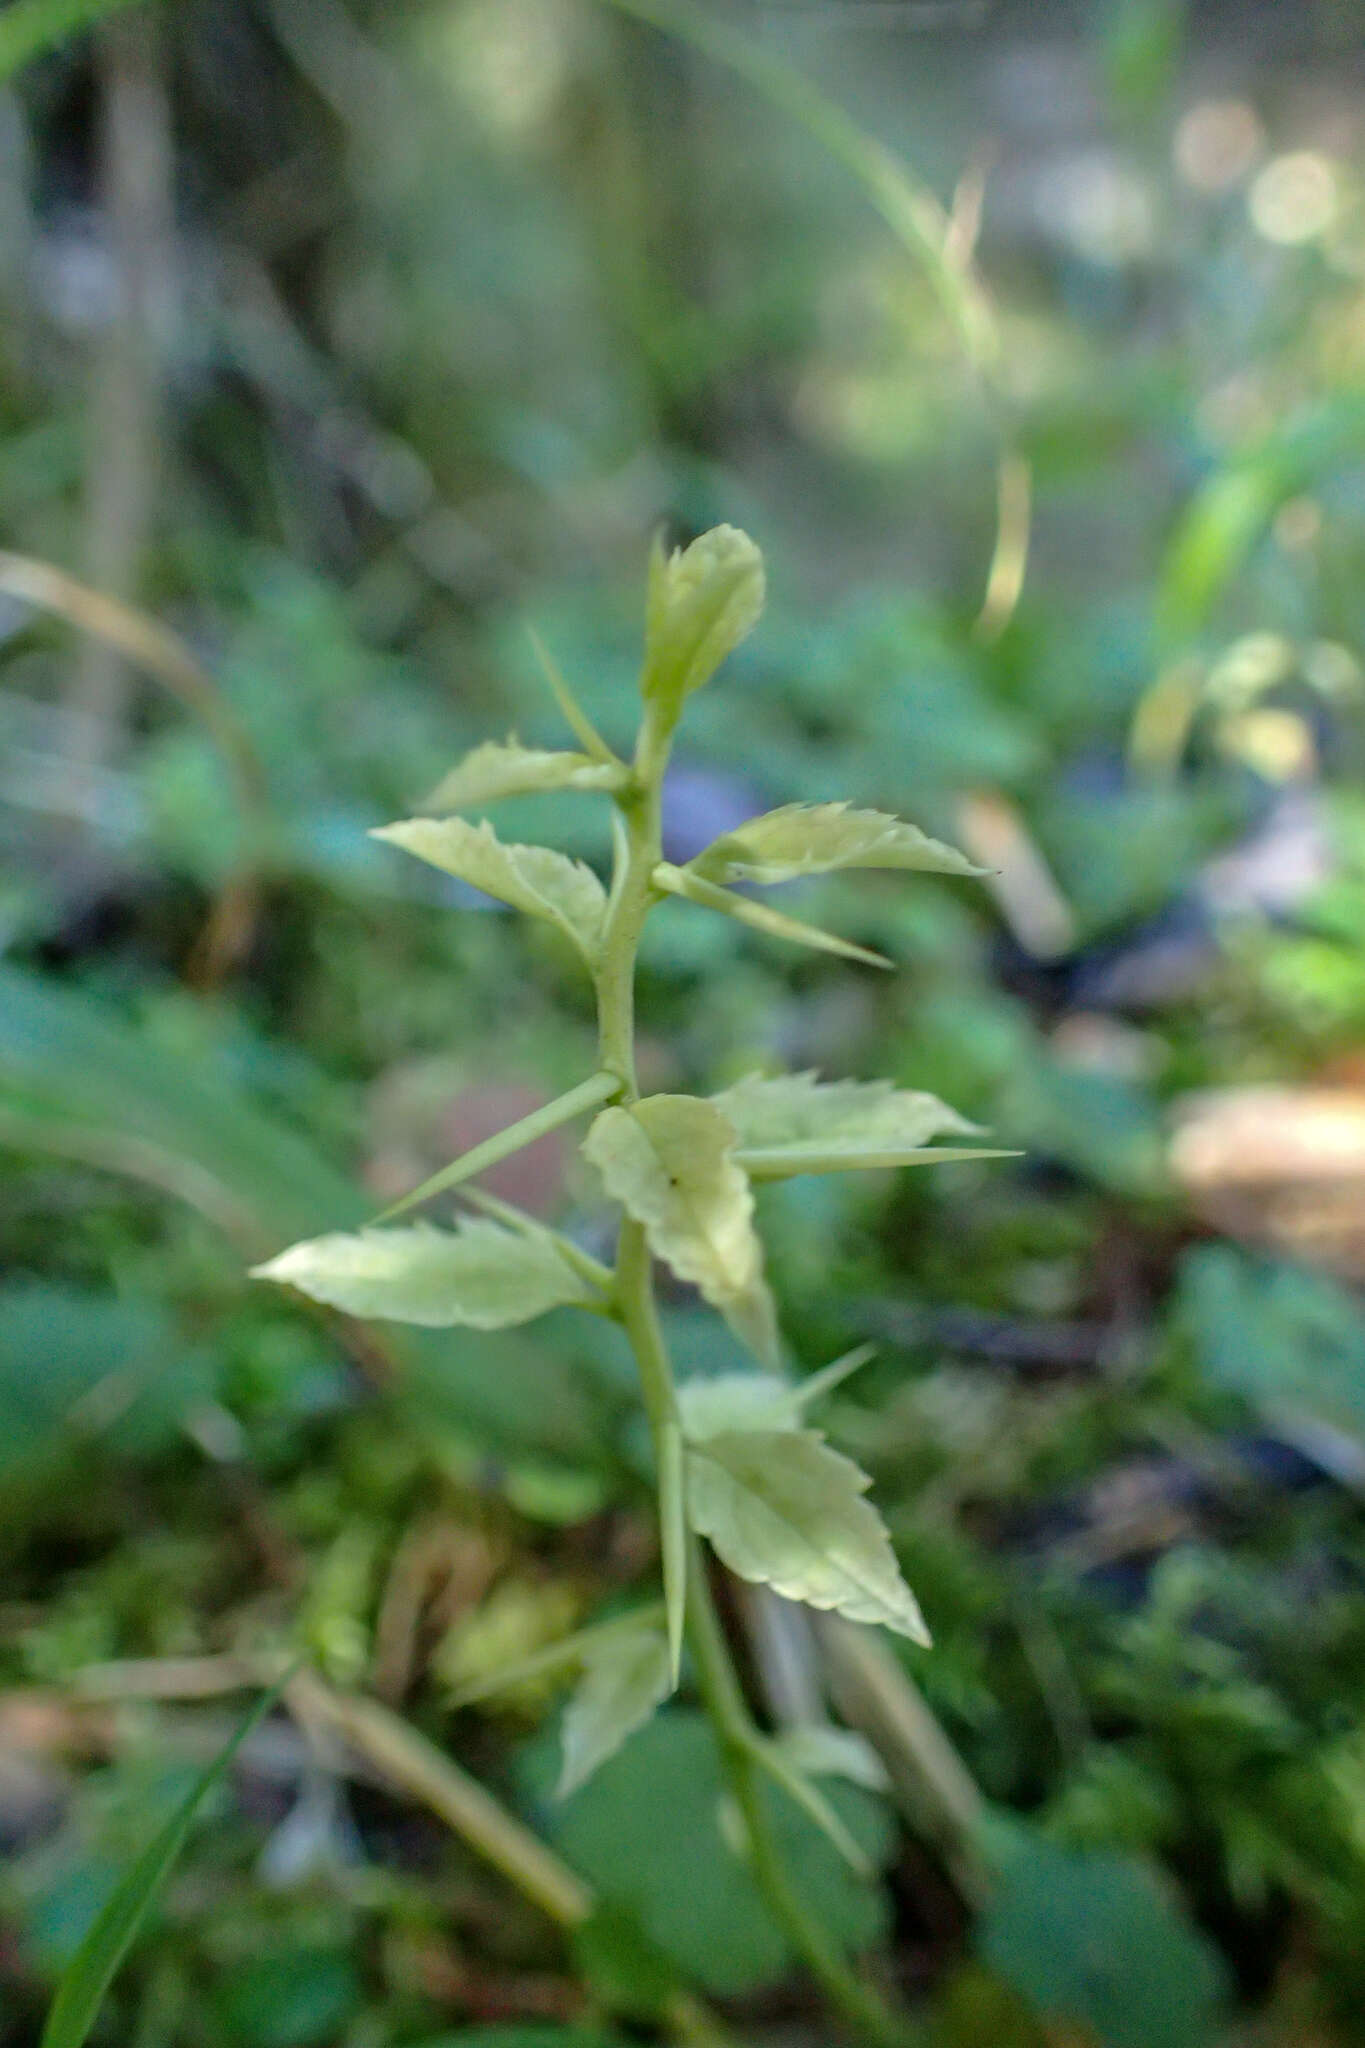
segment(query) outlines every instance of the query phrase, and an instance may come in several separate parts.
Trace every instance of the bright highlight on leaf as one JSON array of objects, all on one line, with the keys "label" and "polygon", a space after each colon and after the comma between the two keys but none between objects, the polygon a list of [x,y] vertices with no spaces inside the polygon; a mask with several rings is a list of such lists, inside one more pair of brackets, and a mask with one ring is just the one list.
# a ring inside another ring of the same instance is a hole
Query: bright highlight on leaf
[{"label": "bright highlight on leaf", "polygon": [[852,868],[902,869],[970,877],[984,872],[957,850],[926,835],[915,825],[875,810],[853,808],[845,801],[791,805],[755,818],[714,842],[688,864],[691,871],[717,883],[779,884],[805,876]]},{"label": "bright highlight on leaf", "polygon": [[662,862],[655,867],[652,878],[656,888],[724,914],[767,935],[887,970],[894,964],[880,954],[777,911],[766,904],[733,893],[688,870]]},{"label": "bright highlight on leaf", "polygon": [[613,1631],[584,1649],[582,1682],[565,1710],[562,1731],[562,1768],[556,1795],[563,1799],[579,1787],[647,1721],[673,1688],[668,1644],[661,1629],[648,1626],[629,1631]]},{"label": "bright highlight on leaf", "polygon": [[453,1233],[424,1224],[332,1234],[297,1244],[252,1271],[252,1277],[291,1285],[311,1298],[358,1317],[388,1319],[431,1327],[468,1326],[490,1330],[519,1324],[561,1305],[602,1309],[604,1297],[564,1255],[551,1232],[515,1231],[480,1218],[463,1219]]},{"label": "bright highlight on leaf", "polygon": [[505,743],[487,742],[473,749],[446,775],[426,801],[424,808],[441,813],[473,808],[514,795],[556,790],[609,791],[623,786],[628,771],[583,752],[546,750],[523,747],[513,735]]},{"label": "bright highlight on leaf", "polygon": [[734,1162],[735,1132],[720,1111],[707,1102],[686,1096],[656,1095],[628,1107],[612,1106],[598,1115],[583,1145],[584,1154],[601,1174],[609,1192],[645,1230],[652,1250],[682,1279],[692,1283],[761,1357],[773,1361],[777,1355],[776,1313],[763,1274],[762,1249],[753,1226],[753,1197],[746,1177]]},{"label": "bright highlight on leaf", "polygon": [[599,880],[586,865],[552,849],[500,841],[486,820],[477,827],[455,817],[438,820],[418,818],[375,829],[370,835],[392,844],[523,912],[554,923],[570,938],[592,968],[595,964],[600,947],[607,898]]},{"label": "bright highlight on leaf", "polygon": [[651,554],[646,611],[645,658],[641,687],[645,700],[659,704],[672,723],[686,697],[709,680],[719,666],[752,630],[764,609],[765,577],[761,553],[751,538],[732,526],[721,525],[702,535],[687,548],[666,554],[658,541]]},{"label": "bright highlight on leaf", "polygon": [[897,1089],[889,1080],[822,1082],[814,1071],[770,1078],[752,1074],[711,1098],[737,1132],[739,1161],[753,1179],[778,1179],[804,1173],[931,1163],[945,1159],[1006,1156],[996,1151],[928,1147],[925,1141],[940,1136],[979,1136],[981,1130],[929,1093]]},{"label": "bright highlight on leaf", "polygon": [[871,1481],[853,1462],[829,1448],[815,1432],[744,1430],[712,1436],[689,1450],[689,1505],[694,1528],[709,1539],[722,1561],[741,1578],[768,1585],[788,1598],[862,1622],[884,1625],[926,1647],[930,1640],[919,1607],[901,1575],[882,1519],[864,1496]]}]

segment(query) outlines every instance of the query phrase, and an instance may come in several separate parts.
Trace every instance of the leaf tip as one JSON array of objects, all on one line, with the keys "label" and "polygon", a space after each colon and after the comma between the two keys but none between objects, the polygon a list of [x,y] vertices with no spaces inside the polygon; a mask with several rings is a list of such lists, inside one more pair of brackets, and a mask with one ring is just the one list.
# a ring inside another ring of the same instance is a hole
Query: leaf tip
[{"label": "leaf tip", "polygon": [[921,1648],[928,1650],[933,1648],[933,1638],[919,1605],[913,1594],[906,1587],[905,1599],[901,1615],[893,1625],[894,1631]]}]

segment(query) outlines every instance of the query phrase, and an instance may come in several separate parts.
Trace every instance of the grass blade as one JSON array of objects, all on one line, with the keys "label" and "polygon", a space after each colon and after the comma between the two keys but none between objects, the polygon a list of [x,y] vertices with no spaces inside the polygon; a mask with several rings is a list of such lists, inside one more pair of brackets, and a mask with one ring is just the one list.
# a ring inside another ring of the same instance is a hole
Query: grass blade
[{"label": "grass blade", "polygon": [[615,9],[694,46],[712,61],[744,77],[763,98],[797,123],[855,179],[887,226],[923,270],[974,366],[989,384],[999,375],[1000,340],[993,313],[969,266],[955,259],[948,214],[927,184],[915,178],[897,156],[781,57],[689,0],[607,0]]},{"label": "grass blade", "polygon": [[1028,465],[1013,444],[1009,401],[1002,374],[1004,353],[997,315],[972,263],[973,234],[965,233],[928,186],[891,150],[782,57],[691,0],[604,0],[617,11],[676,38],[742,78],[775,109],[802,127],[817,145],[858,183],[870,204],[928,281],[995,413],[1002,445],[998,469],[997,537],[985,597],[974,631],[987,644],[999,637],[1011,619],[1021,591],[1029,546],[1031,488]]},{"label": "grass blade", "polygon": [[203,1801],[222,1779],[244,1741],[262,1721],[280,1695],[292,1671],[259,1699],[232,1737],[202,1773],[172,1817],[126,1873],[85,1937],[60,1981],[38,2048],[84,2048],[107,1990],[150,1909],[165,1884]]}]

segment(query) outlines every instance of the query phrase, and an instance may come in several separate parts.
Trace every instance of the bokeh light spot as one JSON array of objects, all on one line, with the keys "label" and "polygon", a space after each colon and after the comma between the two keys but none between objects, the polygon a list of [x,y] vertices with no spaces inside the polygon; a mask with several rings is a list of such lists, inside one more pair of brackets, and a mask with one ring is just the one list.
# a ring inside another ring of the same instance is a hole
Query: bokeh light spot
[{"label": "bokeh light spot", "polygon": [[1304,244],[1321,236],[1331,225],[1338,207],[1338,182],[1333,164],[1316,151],[1298,151],[1274,158],[1256,177],[1249,196],[1249,212],[1253,226],[1264,239],[1283,245]]},{"label": "bokeh light spot", "polygon": [[1241,100],[1211,100],[1200,102],[1188,110],[1177,126],[1173,152],[1177,171],[1185,183],[1196,190],[1212,194],[1227,191],[1250,172],[1263,147],[1263,132],[1256,110]]}]

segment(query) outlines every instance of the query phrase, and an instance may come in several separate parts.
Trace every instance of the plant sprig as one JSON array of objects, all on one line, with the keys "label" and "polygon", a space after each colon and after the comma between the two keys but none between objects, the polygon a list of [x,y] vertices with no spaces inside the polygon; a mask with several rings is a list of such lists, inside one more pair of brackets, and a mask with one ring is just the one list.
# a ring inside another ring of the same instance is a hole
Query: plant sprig
[{"label": "plant sprig", "polygon": [[[598,1010],[598,1071],[559,1099],[455,1161],[386,1212],[378,1227],[305,1241],[253,1271],[351,1313],[440,1326],[506,1327],[562,1305],[616,1318],[634,1350],[655,1457],[664,1605],[574,1641],[578,1686],[565,1717],[563,1791],[580,1786],[679,1686],[685,1643],[693,1679],[714,1727],[755,1876],[775,1916],[843,2016],[870,2039],[903,2040],[904,2028],[834,1950],[783,1871],[760,1788],[765,1777],[779,1786],[856,1862],[859,1852],[817,1785],[811,1760],[764,1737],[748,1708],[713,1602],[702,1541],[733,1574],[799,1602],[929,1643],[928,1631],[859,1468],[804,1419],[805,1395],[817,1398],[863,1358],[839,1361],[802,1390],[784,1379],[779,1321],[754,1220],[754,1180],[1001,1154],[928,1141],[981,1135],[937,1098],[883,1083],[823,1082],[812,1074],[748,1078],[713,1098],[639,1092],[635,1061],[635,966],[647,917],[673,894],[787,937],[886,963],[729,890],[846,868],[881,867],[962,876],[978,872],[964,856],[902,820],[838,802],[788,806],[738,827],[679,870],[662,859],[662,784],[683,707],[758,623],[766,593],[761,553],[743,532],[721,525],[672,554],[656,544],[649,565],[639,732],[630,762],[609,755],[553,667],[552,690],[585,751],[558,753],[509,742],[478,747],[442,781],[427,808],[452,812],[511,794],[572,788],[607,796],[614,806],[614,864],[609,890],[590,869],[551,848],[507,844],[458,815],[403,820],[376,835],[561,931],[593,979]],[[504,1205],[451,1231],[389,1220],[591,1109],[582,1151],[622,1213],[613,1268],[599,1267],[567,1239]],[[679,1397],[657,1311],[654,1261],[697,1289],[755,1355],[756,1368]]]}]

